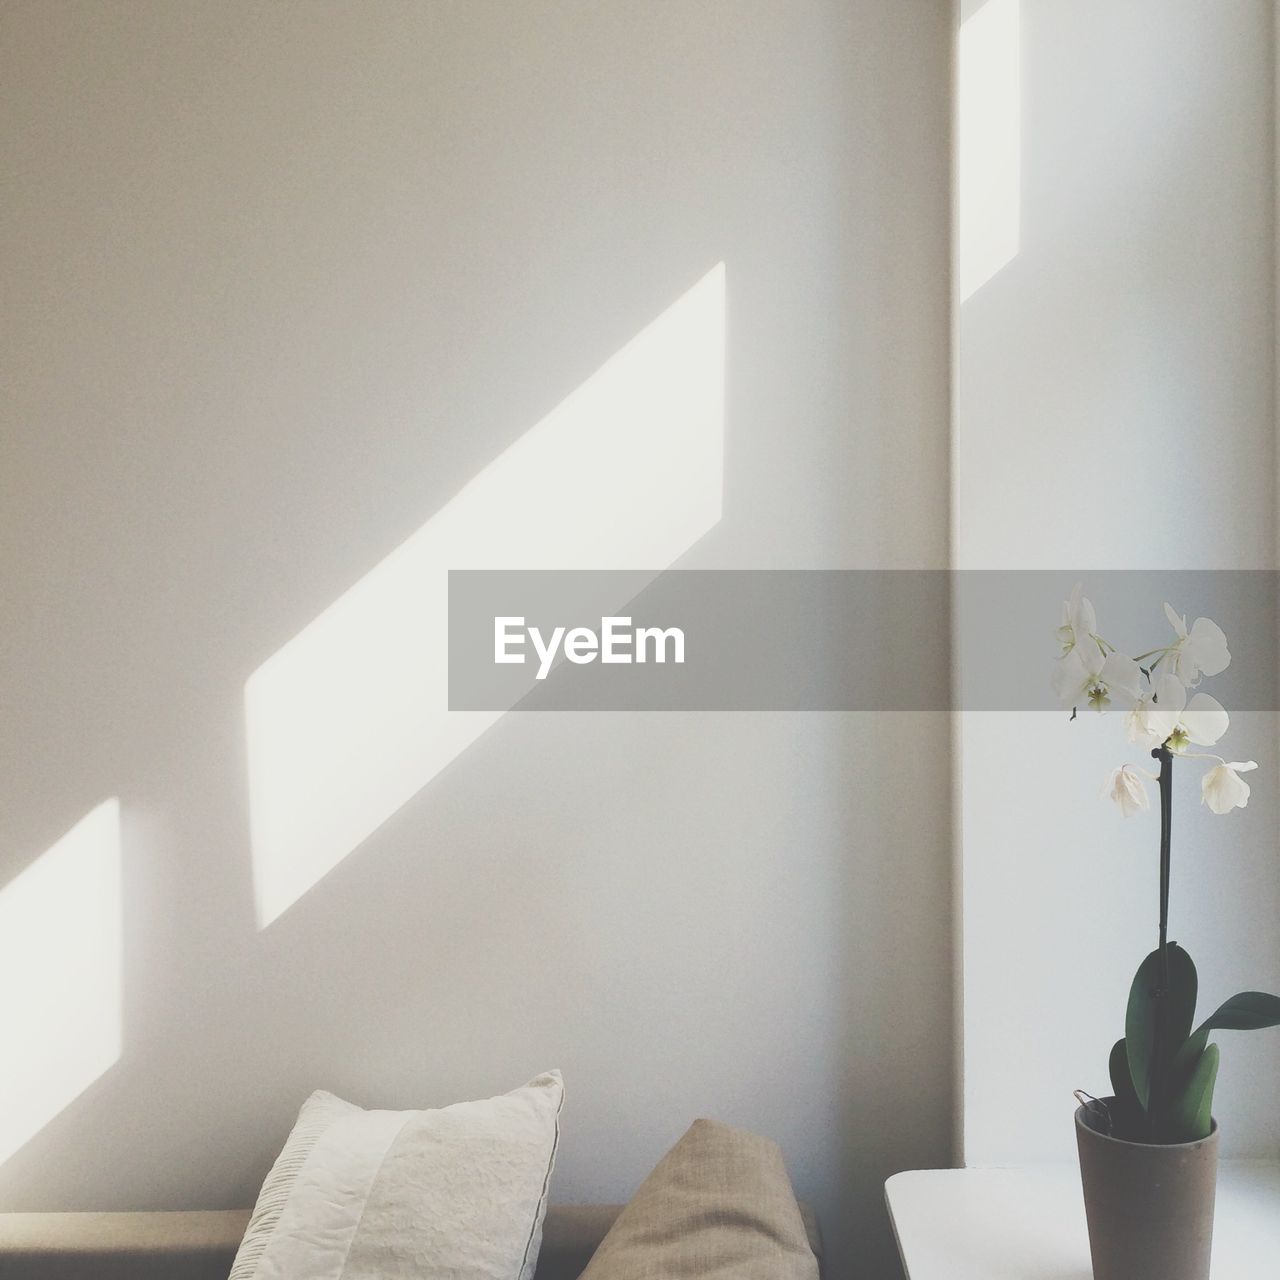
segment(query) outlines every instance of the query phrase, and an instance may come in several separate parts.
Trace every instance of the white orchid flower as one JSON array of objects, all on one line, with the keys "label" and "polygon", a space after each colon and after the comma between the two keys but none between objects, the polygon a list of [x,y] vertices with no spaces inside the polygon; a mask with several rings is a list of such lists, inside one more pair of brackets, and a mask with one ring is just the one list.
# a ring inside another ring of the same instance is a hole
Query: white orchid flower
[{"label": "white orchid flower", "polygon": [[1257,763],[1253,761],[1239,762],[1223,762],[1209,770],[1202,779],[1202,801],[1214,814],[1223,815],[1237,807],[1246,808],[1250,793],[1250,786],[1239,775],[1257,768]]},{"label": "white orchid flower", "polygon": [[1077,646],[1088,641],[1096,642],[1096,613],[1090,601],[1082,596],[1082,584],[1078,583],[1073,588],[1070,599],[1062,604],[1062,622],[1056,633],[1061,646],[1063,658]]},{"label": "white orchid flower", "polygon": [[1104,711],[1115,697],[1127,705],[1132,705],[1141,696],[1141,671],[1134,660],[1115,651],[1105,656],[1096,640],[1090,638],[1088,642],[1078,643],[1059,663],[1053,675],[1053,690],[1065,707],[1074,707],[1084,701],[1099,712]]},{"label": "white orchid flower", "polygon": [[1095,641],[1090,640],[1085,644],[1074,645],[1054,667],[1051,683],[1052,689],[1064,707],[1072,707],[1079,701],[1088,684],[1092,670],[1100,673],[1105,657]]},{"label": "white orchid flower", "polygon": [[1173,735],[1178,726],[1179,718],[1186,706],[1186,691],[1181,681],[1173,674],[1165,674],[1157,678],[1150,693],[1140,696],[1126,717],[1126,729],[1130,743],[1157,748]]},{"label": "white orchid flower", "polygon": [[1169,742],[1170,749],[1177,752],[1184,751],[1188,743],[1204,746],[1213,746],[1226,733],[1230,722],[1228,713],[1216,699],[1206,693],[1196,693],[1187,705]]},{"label": "white orchid flower", "polygon": [[1116,803],[1126,818],[1148,810],[1150,805],[1144,778],[1155,778],[1153,774],[1134,766],[1126,764],[1114,770],[1104,784],[1103,795]]},{"label": "white orchid flower", "polygon": [[1172,752],[1184,752],[1189,744],[1209,746],[1216,744],[1229,727],[1229,717],[1218,701],[1205,693],[1196,693],[1188,703],[1185,685],[1173,673],[1166,673],[1156,678],[1152,691],[1140,697],[1126,717],[1126,726],[1130,742],[1153,748],[1166,744]]},{"label": "white orchid flower", "polygon": [[1179,615],[1167,601],[1163,606],[1167,617],[1174,629],[1177,639],[1167,652],[1174,673],[1188,686],[1196,685],[1202,675],[1213,676],[1226,669],[1230,662],[1230,655],[1225,635],[1220,627],[1210,619],[1198,617],[1189,630],[1185,616]]}]

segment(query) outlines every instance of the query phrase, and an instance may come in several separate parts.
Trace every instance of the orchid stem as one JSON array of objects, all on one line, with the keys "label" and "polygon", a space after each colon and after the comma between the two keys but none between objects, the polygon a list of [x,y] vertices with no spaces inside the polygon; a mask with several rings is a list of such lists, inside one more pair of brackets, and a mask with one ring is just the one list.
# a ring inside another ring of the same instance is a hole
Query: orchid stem
[{"label": "orchid stem", "polygon": [[1172,754],[1165,745],[1152,751],[1153,756],[1161,763],[1158,781],[1161,804],[1159,941],[1161,956],[1161,986],[1166,992],[1169,984],[1169,966],[1167,953],[1169,905],[1171,870],[1172,768]]},{"label": "orchid stem", "polygon": [[1172,754],[1165,745],[1152,750],[1152,756],[1161,763],[1158,781],[1161,805],[1158,989],[1156,993],[1156,1014],[1148,1113],[1148,1121],[1157,1110],[1162,1082],[1157,1078],[1167,1039],[1171,980],[1168,944],[1168,926],[1171,868],[1172,770]]}]

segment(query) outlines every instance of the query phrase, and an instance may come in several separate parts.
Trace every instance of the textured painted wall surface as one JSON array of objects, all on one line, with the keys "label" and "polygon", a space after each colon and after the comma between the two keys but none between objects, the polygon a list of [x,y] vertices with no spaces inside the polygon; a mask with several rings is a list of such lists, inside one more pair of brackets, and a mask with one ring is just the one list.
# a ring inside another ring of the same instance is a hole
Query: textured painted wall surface
[{"label": "textured painted wall surface", "polygon": [[[956,567],[1080,570],[1101,569],[1260,569],[1276,565],[1273,7],[1267,0],[1054,4],[1044,0],[993,0],[961,9],[967,24],[1000,12],[1020,17],[1020,241],[1012,258],[963,303],[956,318],[953,511]],[[1129,983],[1141,957],[1156,945],[1158,822],[1125,821],[1097,795],[1109,769],[1134,757],[1118,724],[1023,713],[964,716],[958,766],[963,867],[964,1157],[973,1164],[1073,1158],[1072,1089],[1106,1090],[1106,1055],[1121,1033]],[[1280,989],[1276,821],[1280,791],[1274,714],[1236,715],[1220,750],[1261,764],[1249,809],[1219,819],[1199,805],[1199,770],[1184,766],[1176,786],[1172,934],[1198,961],[1203,1002],[1210,1008],[1240,989]],[[1225,1036],[1217,1105],[1226,1148],[1242,1155],[1280,1151],[1280,1036]],[[1059,601],[1045,600],[1046,680]],[[1169,628],[1155,607],[1150,629],[1159,644]],[[1174,602],[1194,617],[1198,601]]]},{"label": "textured painted wall surface", "polygon": [[[119,1055],[87,1088],[47,1081],[47,1121],[0,1168],[5,1207],[221,1206],[248,1202],[305,1094],[321,1085],[372,1105],[429,1105],[506,1089],[550,1065],[562,1067],[570,1091],[556,1194],[566,1201],[623,1198],[695,1116],[711,1114],[779,1138],[801,1194],[817,1201],[848,1273],[894,1274],[879,1182],[897,1168],[946,1163],[950,1125],[948,755],[940,717],[809,715],[508,715],[478,738],[263,930],[254,907],[245,682],[718,263],[724,262],[726,363],[722,513],[680,562],[705,567],[937,567],[946,563],[947,168],[950,19],[944,3],[251,3],[229,3],[6,3],[3,20],[3,166],[17,177],[5,206],[6,389],[1,486],[0,884],[7,884],[106,800],[119,797],[123,958]],[[357,759],[315,799],[361,802]],[[37,1080],[49,1041],[13,1046]]]}]

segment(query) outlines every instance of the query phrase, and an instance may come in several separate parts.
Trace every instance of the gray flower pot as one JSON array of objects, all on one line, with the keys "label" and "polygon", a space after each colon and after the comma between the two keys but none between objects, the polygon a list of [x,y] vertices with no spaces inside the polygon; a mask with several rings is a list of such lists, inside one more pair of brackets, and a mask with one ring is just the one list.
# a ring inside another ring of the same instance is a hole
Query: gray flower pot
[{"label": "gray flower pot", "polygon": [[1074,1115],[1095,1280],[1209,1280],[1218,1154],[1218,1129],[1215,1121],[1209,1138],[1180,1145],[1149,1145],[1118,1140],[1093,1128],[1083,1106]]}]

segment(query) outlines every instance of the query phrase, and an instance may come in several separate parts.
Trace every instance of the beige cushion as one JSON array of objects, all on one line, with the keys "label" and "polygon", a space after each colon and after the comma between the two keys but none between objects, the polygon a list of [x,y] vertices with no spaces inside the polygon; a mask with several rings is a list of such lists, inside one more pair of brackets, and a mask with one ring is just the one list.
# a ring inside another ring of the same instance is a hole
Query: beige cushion
[{"label": "beige cushion", "polygon": [[293,1132],[267,1178],[231,1272],[231,1280],[414,1280],[424,1276],[447,1276],[454,1280],[532,1280],[540,1248],[549,1184],[556,1152],[563,1087],[559,1072],[550,1072],[503,1096],[426,1111],[367,1111],[320,1091],[305,1103]]},{"label": "beige cushion", "polygon": [[583,1275],[583,1280],[757,1280],[818,1280],[818,1264],[778,1146],[767,1139],[711,1121],[699,1120],[659,1163],[610,1229]]}]

